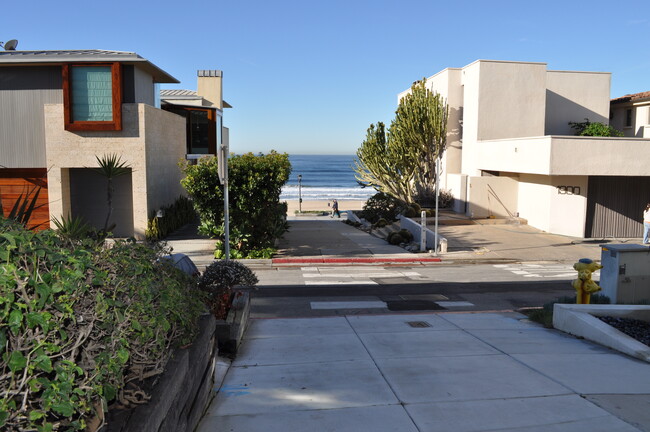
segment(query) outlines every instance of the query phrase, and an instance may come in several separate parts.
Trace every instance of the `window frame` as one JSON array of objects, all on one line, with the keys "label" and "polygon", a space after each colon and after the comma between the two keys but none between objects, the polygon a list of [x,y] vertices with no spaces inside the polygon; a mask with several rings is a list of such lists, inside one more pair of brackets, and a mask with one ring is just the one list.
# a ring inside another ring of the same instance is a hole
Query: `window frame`
[{"label": "window frame", "polygon": [[[64,129],[70,131],[122,131],[122,83],[121,66],[120,62],[102,63],[87,62],[89,63],[67,63],[62,65],[62,74],[64,109]],[[112,104],[112,109],[113,119],[110,121],[73,121],[72,102],[72,86],[70,82],[71,68],[76,67],[104,67],[111,66]]]}]

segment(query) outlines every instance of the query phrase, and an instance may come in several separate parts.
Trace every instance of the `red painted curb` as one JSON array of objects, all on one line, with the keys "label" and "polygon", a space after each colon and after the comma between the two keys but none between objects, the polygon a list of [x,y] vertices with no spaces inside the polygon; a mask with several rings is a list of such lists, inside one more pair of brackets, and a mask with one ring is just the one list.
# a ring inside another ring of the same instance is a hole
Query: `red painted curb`
[{"label": "red painted curb", "polygon": [[276,258],[271,260],[273,264],[302,264],[335,263],[422,263],[441,262],[441,258],[363,258]]}]

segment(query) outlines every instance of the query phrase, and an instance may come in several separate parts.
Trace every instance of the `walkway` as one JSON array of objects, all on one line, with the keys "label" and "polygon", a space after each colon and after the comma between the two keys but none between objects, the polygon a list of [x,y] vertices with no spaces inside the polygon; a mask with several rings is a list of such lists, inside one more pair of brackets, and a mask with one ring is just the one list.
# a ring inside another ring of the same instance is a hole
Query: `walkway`
[{"label": "walkway", "polygon": [[494,431],[546,432],[555,431],[629,432],[650,429],[650,365],[616,353],[594,344],[534,325],[517,313],[493,313],[465,314],[441,314],[395,315],[299,319],[253,320],[240,351],[198,431],[265,432],[335,431],[339,432]]}]

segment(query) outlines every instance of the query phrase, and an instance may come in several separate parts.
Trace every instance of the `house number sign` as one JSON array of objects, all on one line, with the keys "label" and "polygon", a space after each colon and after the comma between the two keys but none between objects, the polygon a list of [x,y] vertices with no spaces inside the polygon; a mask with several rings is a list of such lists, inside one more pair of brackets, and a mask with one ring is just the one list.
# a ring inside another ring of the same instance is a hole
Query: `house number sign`
[{"label": "house number sign", "polygon": [[559,194],[576,195],[580,195],[580,187],[578,186],[557,186],[558,195]]}]

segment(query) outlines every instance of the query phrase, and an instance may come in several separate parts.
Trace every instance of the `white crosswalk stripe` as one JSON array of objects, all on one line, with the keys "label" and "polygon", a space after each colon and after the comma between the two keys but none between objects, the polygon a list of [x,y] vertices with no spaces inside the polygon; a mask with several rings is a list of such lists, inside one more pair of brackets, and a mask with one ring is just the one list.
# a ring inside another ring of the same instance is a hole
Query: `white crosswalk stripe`
[{"label": "white crosswalk stripe", "polygon": [[375,285],[378,283],[372,279],[381,279],[402,278],[412,280],[429,280],[416,271],[397,271],[393,269],[388,269],[378,268],[371,271],[360,271],[359,267],[302,267],[301,270],[305,285]]},{"label": "white crosswalk stripe", "polygon": [[[577,277],[577,273],[570,264],[530,264],[523,263],[519,264],[495,264],[494,267],[499,268],[517,275],[527,278],[554,278],[569,279]],[[595,272],[593,276],[595,278],[599,278],[599,272]]]}]

